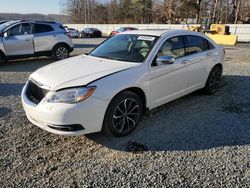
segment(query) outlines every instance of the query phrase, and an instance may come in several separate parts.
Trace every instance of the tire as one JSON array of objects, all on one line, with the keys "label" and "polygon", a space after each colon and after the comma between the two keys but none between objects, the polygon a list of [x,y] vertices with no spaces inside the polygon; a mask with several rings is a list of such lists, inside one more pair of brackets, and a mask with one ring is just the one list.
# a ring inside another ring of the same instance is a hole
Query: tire
[{"label": "tire", "polygon": [[206,84],[203,90],[204,90],[205,93],[210,95],[215,94],[218,90],[220,86],[221,79],[222,73],[222,68],[218,65],[214,67],[211,71],[206,82]]},{"label": "tire", "polygon": [[70,53],[69,48],[65,45],[58,45],[54,48],[53,52],[53,56],[56,60],[60,60],[68,58]]},{"label": "tire", "polygon": [[0,54],[0,65],[6,62],[6,61],[2,54]]},{"label": "tire", "polygon": [[141,118],[142,114],[142,104],[141,100],[135,93],[128,91],[124,91],[113,98],[108,107],[105,115],[103,127],[103,130],[106,134],[111,135],[118,137],[125,136],[129,134],[134,131],[138,124]]}]

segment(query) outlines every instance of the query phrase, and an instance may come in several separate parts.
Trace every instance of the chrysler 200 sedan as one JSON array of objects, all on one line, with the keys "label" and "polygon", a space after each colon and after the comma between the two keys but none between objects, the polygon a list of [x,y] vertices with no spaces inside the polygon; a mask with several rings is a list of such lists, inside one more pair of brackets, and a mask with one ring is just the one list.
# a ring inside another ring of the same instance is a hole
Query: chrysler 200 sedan
[{"label": "chrysler 200 sedan", "polygon": [[73,135],[86,134],[94,132],[103,131],[115,136],[125,136],[132,132],[137,126],[144,112],[152,109],[202,88],[207,94],[213,94],[218,90],[222,74],[224,59],[224,51],[222,47],[218,46],[209,38],[201,33],[179,30],[168,31],[156,30],[138,30],[136,31],[130,31],[119,34],[105,41],[87,55],[83,55],[60,61],[42,68],[33,73],[25,85],[22,92],[22,104],[29,120],[34,124],[41,128],[53,133],[65,135]]}]

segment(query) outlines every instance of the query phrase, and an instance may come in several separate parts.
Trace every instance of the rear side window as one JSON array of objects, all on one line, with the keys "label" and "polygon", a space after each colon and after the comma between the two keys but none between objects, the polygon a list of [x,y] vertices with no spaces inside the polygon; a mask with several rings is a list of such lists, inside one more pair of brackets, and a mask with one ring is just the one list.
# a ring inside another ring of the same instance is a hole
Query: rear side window
[{"label": "rear side window", "polygon": [[198,53],[204,51],[208,49],[207,45],[204,39],[204,38],[198,36],[194,36],[190,35],[188,36],[184,36],[185,47],[186,51],[186,55],[188,55]]},{"label": "rear side window", "polygon": [[205,39],[204,38],[206,45],[207,43],[207,49],[214,49],[215,48],[213,44],[207,40]]},{"label": "rear side window", "polygon": [[54,30],[50,25],[42,24],[35,24],[34,28],[34,32],[35,34],[40,33],[50,32]]}]

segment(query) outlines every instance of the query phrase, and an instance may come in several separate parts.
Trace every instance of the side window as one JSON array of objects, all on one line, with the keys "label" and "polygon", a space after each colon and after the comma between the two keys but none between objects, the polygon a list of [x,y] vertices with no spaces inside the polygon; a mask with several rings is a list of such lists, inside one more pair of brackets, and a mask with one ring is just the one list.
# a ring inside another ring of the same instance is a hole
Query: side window
[{"label": "side window", "polygon": [[157,57],[164,56],[171,56],[175,58],[177,58],[181,57],[185,55],[185,50],[183,40],[181,36],[177,36],[179,37],[174,37],[166,40],[166,41],[162,46],[158,52],[157,55]]},{"label": "side window", "polygon": [[207,45],[207,49],[214,49],[215,48],[213,44],[208,41],[209,40],[204,39]]},{"label": "side window", "polygon": [[32,32],[32,30],[31,25],[27,23],[22,23],[24,24],[19,24],[15,26],[14,26],[7,31],[9,36],[13,36],[24,35],[31,34]]},{"label": "side window", "polygon": [[185,36],[184,39],[185,43],[186,55],[194,54],[199,52],[207,50],[207,46],[204,39],[202,37],[189,35],[190,36]]},{"label": "side window", "polygon": [[41,33],[50,32],[54,30],[51,26],[44,24],[35,24],[34,29],[34,33],[36,34]]}]

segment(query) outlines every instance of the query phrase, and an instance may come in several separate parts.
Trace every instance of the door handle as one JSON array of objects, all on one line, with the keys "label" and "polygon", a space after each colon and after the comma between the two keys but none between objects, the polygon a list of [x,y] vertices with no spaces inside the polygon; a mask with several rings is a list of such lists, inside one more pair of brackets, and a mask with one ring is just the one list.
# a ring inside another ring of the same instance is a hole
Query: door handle
[{"label": "door handle", "polygon": [[25,41],[30,41],[31,39],[30,38],[26,38]]},{"label": "door handle", "polygon": [[187,60],[185,60],[180,63],[182,64],[187,64],[191,61]]},{"label": "door handle", "polygon": [[205,55],[210,56],[214,55],[213,54],[212,52],[209,52]]}]

